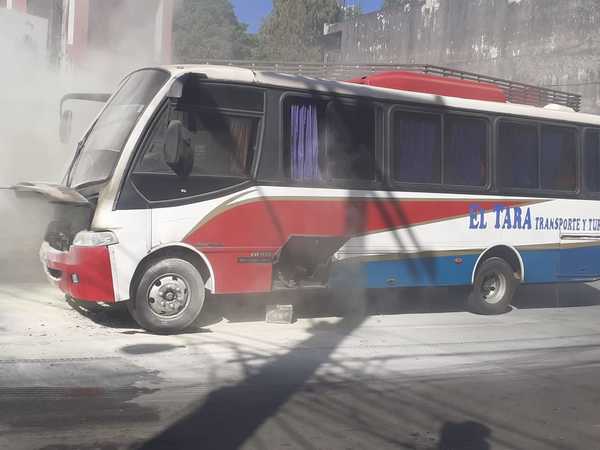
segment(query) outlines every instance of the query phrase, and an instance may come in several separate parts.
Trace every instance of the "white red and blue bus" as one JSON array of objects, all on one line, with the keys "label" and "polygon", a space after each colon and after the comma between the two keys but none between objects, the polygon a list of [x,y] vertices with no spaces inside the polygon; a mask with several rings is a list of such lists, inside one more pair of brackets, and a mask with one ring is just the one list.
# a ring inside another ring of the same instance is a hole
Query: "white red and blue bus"
[{"label": "white red and blue bus", "polygon": [[586,282],[600,278],[600,118],[561,107],[538,107],[507,103],[493,86],[451,80],[448,86],[424,75],[416,83],[422,92],[403,90],[397,74],[361,79],[348,83],[209,65],[142,69],[129,75],[108,102],[82,139],[62,186],[23,184],[18,190],[41,192],[59,205],[57,219],[49,227],[40,255],[49,278],[69,296],[79,301],[112,303],[128,301],[133,315],[143,328],[161,333],[183,330],[200,316],[206,295],[261,293],[315,287],[350,290],[421,286],[470,287],[467,304],[477,313],[494,314],[506,311],[519,283]]}]

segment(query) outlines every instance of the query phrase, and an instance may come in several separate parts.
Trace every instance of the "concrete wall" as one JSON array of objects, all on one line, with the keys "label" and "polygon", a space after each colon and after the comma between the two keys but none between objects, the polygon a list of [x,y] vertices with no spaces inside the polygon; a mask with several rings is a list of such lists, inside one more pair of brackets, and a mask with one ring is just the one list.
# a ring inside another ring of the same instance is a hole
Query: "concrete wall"
[{"label": "concrete wall", "polygon": [[326,55],[329,62],[424,63],[442,65],[539,85],[559,85],[558,89],[582,93],[584,97],[584,111],[600,113],[600,0],[406,0],[401,6],[362,16],[345,23],[334,25],[328,29],[329,33],[341,33],[341,48]]}]

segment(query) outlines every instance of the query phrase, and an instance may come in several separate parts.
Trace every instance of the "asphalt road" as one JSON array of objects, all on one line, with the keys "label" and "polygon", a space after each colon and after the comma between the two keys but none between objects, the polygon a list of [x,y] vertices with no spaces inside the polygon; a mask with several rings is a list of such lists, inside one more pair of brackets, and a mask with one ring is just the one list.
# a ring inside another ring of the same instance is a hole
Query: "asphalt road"
[{"label": "asphalt road", "polygon": [[[600,449],[600,292],[586,285],[522,289],[514,310],[502,316],[484,317],[466,313],[446,290],[390,292],[381,293],[369,300],[368,315],[353,314],[340,319],[324,294],[301,299],[279,296],[264,298],[233,298],[209,305],[207,318],[188,333],[172,336],[150,335],[137,328],[122,307],[92,311],[72,309],[54,290],[42,284],[18,285],[1,283],[0,292],[0,449],[90,450],[141,449],[329,449]],[[265,303],[295,302],[300,319],[292,325],[267,324],[262,320]]]}]

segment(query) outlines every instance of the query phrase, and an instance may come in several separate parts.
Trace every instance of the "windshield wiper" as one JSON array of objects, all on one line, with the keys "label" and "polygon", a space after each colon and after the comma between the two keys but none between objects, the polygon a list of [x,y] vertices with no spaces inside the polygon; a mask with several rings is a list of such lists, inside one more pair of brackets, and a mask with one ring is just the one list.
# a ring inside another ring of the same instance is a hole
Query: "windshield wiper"
[{"label": "windshield wiper", "polygon": [[66,186],[70,186],[72,180],[72,176],[73,170],[78,162],[82,151],[85,144],[89,136],[98,122],[99,118],[96,118],[90,127],[87,132],[78,143],[76,149],[72,164],[71,165],[68,170],[66,182]]}]

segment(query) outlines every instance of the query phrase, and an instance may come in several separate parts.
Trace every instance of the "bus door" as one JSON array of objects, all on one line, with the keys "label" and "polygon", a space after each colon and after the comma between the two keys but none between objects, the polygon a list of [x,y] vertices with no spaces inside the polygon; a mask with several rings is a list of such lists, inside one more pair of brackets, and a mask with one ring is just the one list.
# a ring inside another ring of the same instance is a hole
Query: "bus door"
[{"label": "bus door", "polygon": [[587,279],[600,277],[600,234],[596,233],[577,234],[566,232],[561,232],[560,238],[559,277],[573,279]]}]

